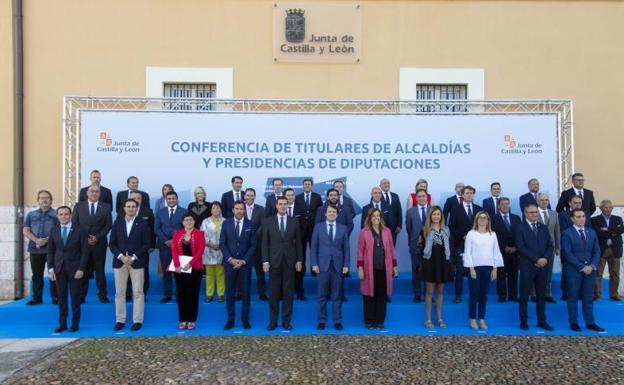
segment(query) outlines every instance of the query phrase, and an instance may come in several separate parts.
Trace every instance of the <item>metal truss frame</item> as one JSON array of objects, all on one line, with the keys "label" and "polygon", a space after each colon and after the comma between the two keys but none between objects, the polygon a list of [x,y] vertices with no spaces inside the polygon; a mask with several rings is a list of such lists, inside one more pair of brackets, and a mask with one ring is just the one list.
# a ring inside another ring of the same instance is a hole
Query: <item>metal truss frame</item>
[{"label": "metal truss frame", "polygon": [[570,177],[574,172],[574,137],[573,100],[450,100],[446,101],[434,100],[412,101],[400,100],[318,100],[254,99],[214,99],[180,98],[112,97],[66,96],[63,101],[63,165],[62,170],[63,204],[72,204],[77,201],[80,187],[80,110],[154,111],[217,113],[275,113],[350,114],[496,114],[557,114],[558,177],[558,192],[563,191],[570,182]]}]

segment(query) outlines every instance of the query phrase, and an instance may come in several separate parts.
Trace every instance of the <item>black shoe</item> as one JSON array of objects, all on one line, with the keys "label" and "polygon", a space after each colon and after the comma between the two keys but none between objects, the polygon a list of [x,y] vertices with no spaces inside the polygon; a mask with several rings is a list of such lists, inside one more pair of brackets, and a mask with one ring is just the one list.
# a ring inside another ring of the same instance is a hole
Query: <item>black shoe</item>
[{"label": "black shoe", "polygon": [[52,304],[57,305],[58,305],[58,298],[52,298]]},{"label": "black shoe", "polygon": [[419,295],[414,295],[413,300],[414,303],[421,303],[421,296]]},{"label": "black shoe", "polygon": [[276,329],[277,327],[277,325],[275,324],[270,324],[267,326],[267,330],[270,331],[272,331]]},{"label": "black shoe", "polygon": [[596,324],[592,324],[590,325],[586,325],[586,328],[589,330],[593,330],[597,332],[604,332],[605,330],[605,329],[601,327]]},{"label": "black shoe", "polygon": [[85,304],[86,300],[85,298],[81,298],[81,302],[80,300],[81,304]]},{"label": "black shoe", "polygon": [[386,299],[386,303],[391,303],[392,301],[390,297],[387,297]]},{"label": "black shoe", "polygon": [[43,302],[41,301],[42,300],[32,299],[26,303],[27,306],[31,306],[40,304]]},{"label": "black shoe", "polygon": [[228,320],[225,325],[224,328],[224,330],[229,330],[233,328],[234,326],[234,321],[230,320]]},{"label": "black shoe", "polygon": [[110,303],[110,300],[105,296],[99,298],[100,303],[106,303],[104,304]]},{"label": "black shoe", "polygon": [[340,323],[335,323],[334,326],[335,330],[343,330],[343,325]]},{"label": "black shoe", "polygon": [[213,300],[213,296],[209,296],[211,297],[207,297],[204,299],[204,303],[211,303]]},{"label": "black shoe", "polygon": [[453,301],[455,303],[461,303],[462,301],[461,297],[456,296]]},{"label": "black shoe", "polygon": [[224,296],[218,296],[217,301],[217,302],[221,303],[224,302]]},{"label": "black shoe", "polygon": [[133,323],[133,325],[131,327],[131,331],[137,331],[141,329],[142,325],[142,323]]},{"label": "black shoe", "polygon": [[553,331],[554,329],[554,328],[550,326],[547,322],[541,322],[537,324],[538,327],[544,330],[549,331]]},{"label": "black shoe", "polygon": [[505,296],[499,296],[498,298],[498,302],[502,303],[506,302],[506,300]]},{"label": "black shoe", "polygon": [[79,326],[77,325],[73,325],[69,327],[69,332],[77,332],[79,330]]},{"label": "black shoe", "polygon": [[509,299],[508,300],[512,302],[519,302],[519,298],[515,297],[509,297]]},{"label": "black shoe", "polygon": [[160,303],[166,303],[171,302],[172,299],[171,296],[165,296],[160,299]]},{"label": "black shoe", "polygon": [[559,298],[563,301],[567,301],[567,296],[562,296]]},{"label": "black shoe", "polygon": [[268,301],[268,298],[266,294],[263,293],[259,295],[259,300],[264,301]]},{"label": "black shoe", "polygon": [[119,322],[115,323],[115,324],[113,328],[113,331],[118,331],[122,330],[125,326],[125,324],[120,322]]},{"label": "black shoe", "polygon": [[[242,296],[241,294],[237,294],[235,297],[235,301],[240,301],[242,300]],[[221,295],[220,298],[222,297]],[[223,301],[218,301],[221,302]]]},{"label": "black shoe", "polygon": [[380,330],[385,329],[385,325],[383,324],[379,324],[375,326],[377,327],[376,328]]},{"label": "black shoe", "polygon": [[293,329],[292,325],[289,323],[283,325],[283,329],[289,331]]},{"label": "black shoe", "polygon": [[556,300],[552,297],[547,297],[546,296],[545,301],[552,304],[556,303]]},{"label": "black shoe", "polygon": [[374,326],[371,324],[365,324],[366,329],[372,329]]},{"label": "black shoe", "polygon": [[244,320],[243,323],[243,328],[246,329],[251,329],[251,325],[249,321],[248,320]]},{"label": "black shoe", "polygon": [[65,325],[59,325],[54,329],[54,333],[60,333],[66,330],[67,330],[67,326]]},{"label": "black shoe", "polygon": [[534,303],[537,302],[537,297],[535,296],[531,296],[530,299],[530,301]]},{"label": "black shoe", "polygon": [[582,329],[581,328],[578,324],[573,324],[571,325],[570,326],[571,330],[575,331],[576,332],[581,332]]},{"label": "black shoe", "polygon": [[319,324],[318,322],[316,329],[319,330],[324,330],[325,328],[325,323],[321,322]]},{"label": "black shoe", "polygon": [[302,295],[297,295],[297,300],[303,301],[307,301],[308,299],[305,295],[301,294]]},{"label": "black shoe", "polygon": [[342,295],[341,300],[341,302],[346,302],[348,301],[346,296]]},{"label": "black shoe", "polygon": [[520,329],[525,331],[529,330],[528,324],[526,323],[521,323],[520,328]]}]

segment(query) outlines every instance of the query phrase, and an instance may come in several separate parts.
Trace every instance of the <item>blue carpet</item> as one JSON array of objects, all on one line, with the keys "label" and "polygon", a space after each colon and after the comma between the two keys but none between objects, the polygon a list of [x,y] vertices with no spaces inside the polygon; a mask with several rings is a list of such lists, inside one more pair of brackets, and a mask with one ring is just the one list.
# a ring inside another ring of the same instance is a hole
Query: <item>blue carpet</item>
[{"label": "blue carpet", "polygon": [[[547,304],[547,321],[555,328],[555,332],[545,332],[535,327],[535,303],[529,303],[529,331],[519,330],[518,304],[513,302],[498,303],[495,293],[495,282],[491,283],[486,320],[489,326],[489,331],[473,331],[468,327],[467,310],[467,284],[464,288],[464,301],[459,304],[453,303],[453,284],[446,284],[443,315],[449,328],[428,330],[424,326],[424,303],[417,304],[412,302],[410,274],[404,274],[394,282],[395,292],[388,306],[388,312],[384,330],[367,330],[363,323],[362,299],[357,279],[351,278],[345,281],[348,300],[343,306],[343,331],[336,332],[331,321],[331,302],[328,307],[329,322],[325,331],[317,332],[316,303],[312,298],[317,289],[314,277],[306,277],[305,288],[309,300],[305,302],[295,300],[292,331],[275,330],[269,333],[266,329],[268,322],[268,302],[259,301],[255,292],[255,281],[252,282],[251,330],[243,330],[240,320],[240,301],[236,306],[238,316],[235,328],[228,331],[222,330],[227,317],[224,303],[203,303],[205,290],[202,283],[200,299],[200,312],[196,330],[179,332],[177,328],[177,307],[175,303],[163,304],[159,303],[162,291],[161,282],[154,275],[145,309],[144,327],[138,332],[130,332],[132,310],[129,302],[127,328],[118,333],[112,331],[115,319],[112,275],[107,276],[110,304],[100,304],[97,299],[95,285],[92,279],[87,302],[82,305],[82,318],[79,332],[73,333],[52,334],[58,319],[58,307],[51,304],[49,298],[44,298],[44,305],[26,306],[28,298],[0,305],[0,338],[49,337],[60,336],[69,337],[195,336],[340,334],[363,335],[562,335],[609,336],[624,335],[624,303],[618,303],[605,298],[595,302],[594,311],[596,322],[607,330],[603,333],[584,330],[580,333],[572,332],[568,326],[566,304],[559,299],[559,276],[555,274],[553,285],[557,304]],[[604,280],[603,293],[608,293],[608,280]],[[580,326],[585,325],[579,313]]]}]

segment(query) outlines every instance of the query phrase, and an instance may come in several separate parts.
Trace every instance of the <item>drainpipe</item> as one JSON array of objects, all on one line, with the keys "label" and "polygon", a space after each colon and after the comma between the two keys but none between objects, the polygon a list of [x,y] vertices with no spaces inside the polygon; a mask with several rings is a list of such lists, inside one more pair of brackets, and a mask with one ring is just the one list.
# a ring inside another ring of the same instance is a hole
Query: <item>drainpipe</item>
[{"label": "drainpipe", "polygon": [[13,44],[14,62],[14,142],[15,164],[14,176],[15,226],[15,299],[24,298],[24,245],[22,233],[24,214],[24,160],[23,89],[23,27],[22,0],[13,0],[13,11],[14,15],[13,30],[14,46]]}]

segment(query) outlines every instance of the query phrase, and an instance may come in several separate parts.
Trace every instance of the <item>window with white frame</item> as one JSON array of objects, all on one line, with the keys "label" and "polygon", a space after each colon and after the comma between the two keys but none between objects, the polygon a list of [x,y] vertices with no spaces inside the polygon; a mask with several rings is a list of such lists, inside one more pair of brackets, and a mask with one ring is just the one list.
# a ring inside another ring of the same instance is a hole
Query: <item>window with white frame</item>
[{"label": "window with white frame", "polygon": [[466,111],[466,106],[453,103],[444,104],[444,101],[448,101],[467,100],[467,84],[416,84],[416,100],[437,101],[430,104],[417,106],[418,111],[423,112],[462,112]]},{"label": "window with white frame", "polygon": [[[216,83],[164,83],[163,96],[166,98],[192,98],[211,99],[216,97]],[[212,103],[198,102],[194,101],[182,100],[178,102],[167,102],[167,108],[173,110],[213,110],[214,106]]]}]

